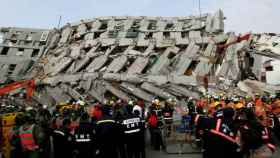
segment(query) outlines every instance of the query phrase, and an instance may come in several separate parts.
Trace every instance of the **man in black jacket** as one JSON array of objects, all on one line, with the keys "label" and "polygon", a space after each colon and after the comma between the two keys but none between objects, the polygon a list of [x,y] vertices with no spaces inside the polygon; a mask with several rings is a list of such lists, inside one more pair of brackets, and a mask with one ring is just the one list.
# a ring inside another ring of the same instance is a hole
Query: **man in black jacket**
[{"label": "man in black jacket", "polygon": [[64,119],[62,124],[62,128],[54,130],[53,133],[53,142],[54,154],[54,158],[60,158],[64,157],[71,158],[73,154],[74,148],[74,138],[72,134],[70,132],[70,126],[71,122],[70,119],[66,118],[67,119]]},{"label": "man in black jacket", "polygon": [[117,158],[119,157],[118,148],[118,138],[120,133],[118,125],[111,115],[110,116],[111,108],[106,105],[102,107],[102,116],[96,123],[96,129],[95,127],[96,135],[96,143],[98,147],[98,157],[103,158]]},{"label": "man in black jacket", "polygon": [[83,113],[81,117],[79,127],[75,129],[75,134],[74,132],[75,140],[75,150],[76,148],[78,152],[77,154],[77,158],[90,158],[94,157],[95,153],[94,142],[94,135],[95,133],[93,125],[89,121],[89,117],[87,113]]},{"label": "man in black jacket", "polygon": [[144,135],[144,131],[143,133],[144,127],[144,121],[138,116],[132,113],[133,109],[133,106],[131,105],[127,105],[126,107],[127,115],[123,121],[122,120],[122,125],[124,137],[125,142],[126,146],[128,158],[141,158],[145,157]]}]

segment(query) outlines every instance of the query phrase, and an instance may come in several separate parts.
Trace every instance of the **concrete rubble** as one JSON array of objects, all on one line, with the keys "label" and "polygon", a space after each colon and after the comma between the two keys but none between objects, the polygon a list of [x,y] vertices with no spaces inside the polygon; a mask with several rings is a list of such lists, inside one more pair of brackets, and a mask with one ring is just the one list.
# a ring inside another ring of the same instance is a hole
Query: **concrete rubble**
[{"label": "concrete rubble", "polygon": [[[140,98],[146,101],[152,101],[156,96],[164,99],[186,97],[190,96],[196,98],[201,94],[213,90],[225,91],[238,87],[241,91],[245,91],[253,94],[255,91],[247,85],[259,85],[260,90],[271,91],[270,87],[258,81],[251,81],[252,78],[260,80],[261,58],[264,56],[280,60],[280,36],[273,34],[251,34],[250,38],[245,40],[233,33],[224,33],[224,13],[220,10],[213,14],[206,14],[199,16],[173,17],[101,17],[93,19],[82,20],[77,23],[69,23],[60,29],[49,30],[49,35],[41,45],[33,48],[41,50],[36,58],[26,57],[12,59],[11,60],[3,43],[0,48],[1,55],[0,62],[0,82],[4,83],[11,75],[7,76],[13,68],[12,73],[25,79],[36,78],[41,89],[35,93],[34,100],[42,104],[67,102],[71,99],[79,99],[90,98],[103,102],[108,96],[113,95],[125,100],[132,98]],[[10,67],[14,64],[20,65],[20,69]],[[8,38],[8,42],[13,40]],[[255,59],[253,63],[251,59]]]}]

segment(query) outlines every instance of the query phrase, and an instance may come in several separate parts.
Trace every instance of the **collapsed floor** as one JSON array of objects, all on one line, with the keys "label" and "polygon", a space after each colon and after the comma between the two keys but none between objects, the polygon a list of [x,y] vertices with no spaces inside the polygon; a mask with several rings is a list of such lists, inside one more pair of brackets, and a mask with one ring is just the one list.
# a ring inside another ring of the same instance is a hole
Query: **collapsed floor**
[{"label": "collapsed floor", "polygon": [[36,78],[37,86],[33,101],[43,104],[56,104],[74,99],[82,99],[91,102],[96,100],[102,102],[112,95],[125,100],[132,98],[138,98],[151,102],[156,96],[165,99],[191,96],[197,98],[204,93],[226,92],[233,94],[276,92],[280,87],[268,85],[259,81],[262,67],[260,57],[264,56],[280,60],[280,37],[272,34],[250,34],[238,36],[233,33],[224,33],[224,13],[220,10],[214,14],[208,14],[200,16],[178,17],[103,17],[92,19],[82,20],[78,23],[68,24],[59,30],[52,30],[52,35],[48,40],[44,53],[25,76],[25,79]]}]

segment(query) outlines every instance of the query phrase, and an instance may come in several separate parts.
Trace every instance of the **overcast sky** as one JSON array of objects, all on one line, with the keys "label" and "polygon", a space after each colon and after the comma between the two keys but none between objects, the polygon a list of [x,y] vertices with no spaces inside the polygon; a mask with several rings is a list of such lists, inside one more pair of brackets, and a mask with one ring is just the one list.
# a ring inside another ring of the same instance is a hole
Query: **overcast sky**
[{"label": "overcast sky", "polygon": [[[129,16],[127,15],[135,16],[139,15],[150,16],[176,16],[199,15],[198,0],[1,0],[0,19],[0,26],[34,27],[39,28],[52,28],[57,26],[60,14],[62,17],[62,24],[69,22],[75,22],[81,19],[91,18],[99,16]],[[226,17],[225,25],[226,31],[233,31],[242,33],[251,31],[259,33],[264,32],[280,32],[280,0],[201,0],[201,7],[202,13],[212,13],[219,9],[219,8],[223,10]],[[280,65],[279,62],[277,68],[279,71],[274,72],[272,82],[278,81],[280,83]]]},{"label": "overcast sky", "polygon": [[[0,26],[13,26],[26,27],[49,28],[55,27],[58,23],[59,15],[63,17],[62,23],[78,21],[83,18],[90,18],[100,16],[136,15],[157,16],[178,16],[195,15],[199,14],[198,5],[198,0],[1,0],[0,19]],[[243,32],[253,31],[254,32],[279,32],[280,24],[280,13],[279,8],[280,4],[280,0],[201,0],[201,5],[202,13],[213,12],[220,8],[224,10],[225,16],[227,17],[226,24],[226,30],[230,31]]]}]

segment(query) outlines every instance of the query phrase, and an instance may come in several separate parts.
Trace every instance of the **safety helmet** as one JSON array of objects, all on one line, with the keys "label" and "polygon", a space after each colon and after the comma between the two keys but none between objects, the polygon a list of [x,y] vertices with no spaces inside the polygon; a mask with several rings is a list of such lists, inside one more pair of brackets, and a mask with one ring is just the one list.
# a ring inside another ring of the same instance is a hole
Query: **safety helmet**
[{"label": "safety helmet", "polygon": [[217,95],[213,95],[213,99],[215,100],[219,100],[221,98]]},{"label": "safety helmet", "polygon": [[43,109],[47,109],[48,107],[48,105],[43,105]]},{"label": "safety helmet", "polygon": [[239,102],[239,98],[238,97],[234,97],[232,98],[233,102]]},{"label": "safety helmet", "polygon": [[160,103],[159,99],[155,99],[151,102],[154,104],[157,105],[161,104]]},{"label": "safety helmet", "polygon": [[133,106],[134,104],[135,103],[131,100],[129,100],[128,102],[128,106],[129,105]]},{"label": "safety helmet", "polygon": [[28,107],[27,106],[25,110],[27,111],[29,111],[33,110],[33,107],[29,106]]},{"label": "safety helmet", "polygon": [[81,100],[79,100],[75,103],[82,106],[86,105],[85,104],[85,102]]}]

